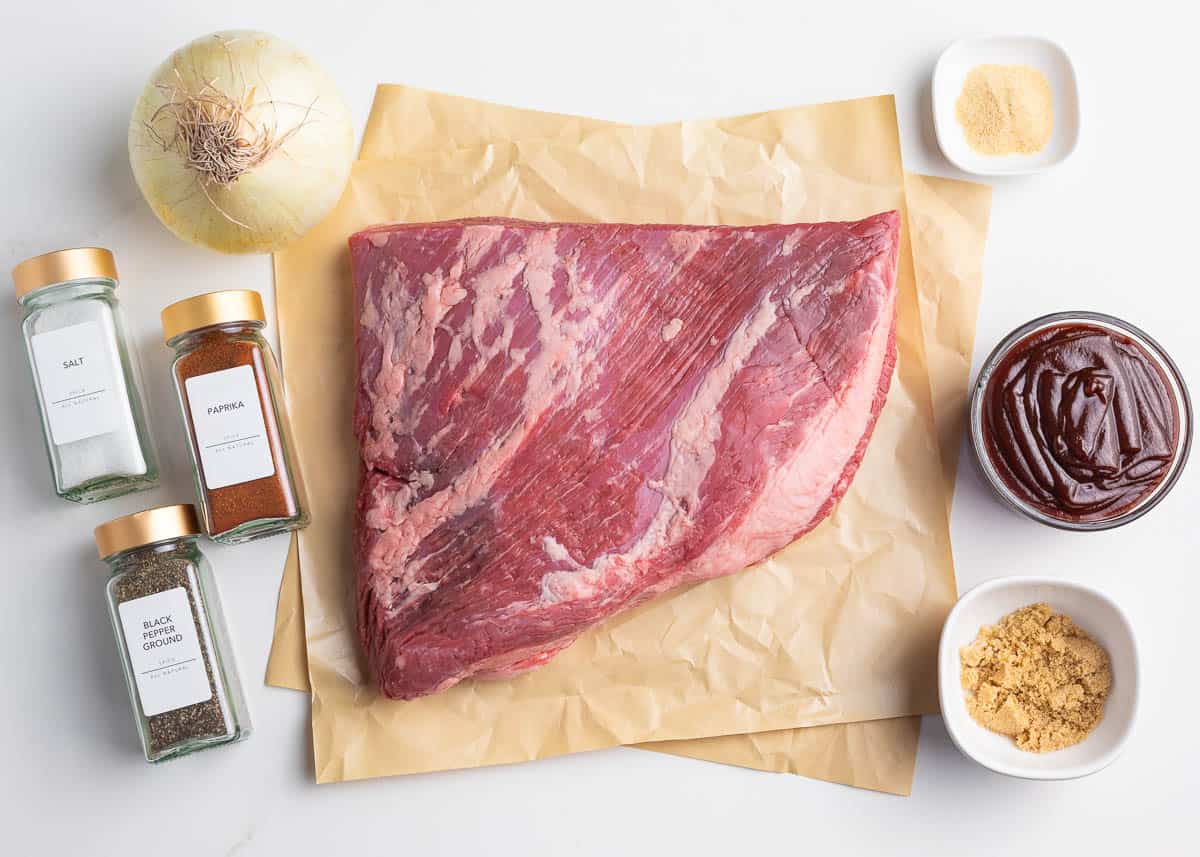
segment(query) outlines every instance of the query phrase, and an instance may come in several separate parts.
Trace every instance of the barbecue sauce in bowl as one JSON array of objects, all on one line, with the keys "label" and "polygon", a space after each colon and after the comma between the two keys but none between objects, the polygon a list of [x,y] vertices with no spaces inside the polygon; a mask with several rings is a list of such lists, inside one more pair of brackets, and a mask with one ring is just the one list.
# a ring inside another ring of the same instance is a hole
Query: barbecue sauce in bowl
[{"label": "barbecue sauce in bowl", "polygon": [[1014,333],[988,360],[975,397],[976,449],[986,455],[985,470],[1002,496],[1026,514],[1049,523],[1086,529],[1114,526],[1138,516],[1151,500],[1166,493],[1182,465],[1187,449],[1185,433],[1191,430],[1187,395],[1174,365],[1149,337],[1113,318],[1080,313],[1043,318]]}]

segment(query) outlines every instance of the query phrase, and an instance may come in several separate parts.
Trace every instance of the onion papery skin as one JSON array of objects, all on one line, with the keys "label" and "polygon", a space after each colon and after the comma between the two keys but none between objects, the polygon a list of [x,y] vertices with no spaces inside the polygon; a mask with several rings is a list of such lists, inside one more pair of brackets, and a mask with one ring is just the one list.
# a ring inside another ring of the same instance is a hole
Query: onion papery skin
[{"label": "onion papery skin", "polygon": [[[345,187],[353,158],[354,136],[350,112],[332,80],[310,58],[281,39],[256,31],[225,31],[198,38],[169,56],[147,82],[131,117],[128,140],[130,160],[136,183],[159,220],[173,233],[188,242],[226,253],[264,253],[279,250],[311,229],[335,206]],[[180,104],[193,103],[197,93],[209,99],[226,97],[240,112],[236,137],[247,146],[262,140],[263,157],[231,180],[190,164],[180,144]]]}]

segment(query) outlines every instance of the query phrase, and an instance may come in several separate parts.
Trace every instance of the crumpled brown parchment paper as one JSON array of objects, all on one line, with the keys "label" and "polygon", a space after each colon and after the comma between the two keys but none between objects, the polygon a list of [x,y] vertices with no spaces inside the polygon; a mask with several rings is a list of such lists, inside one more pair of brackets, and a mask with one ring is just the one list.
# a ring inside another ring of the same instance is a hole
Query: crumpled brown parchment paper
[{"label": "crumpled brown parchment paper", "polygon": [[[751,736],[738,736],[672,745],[666,748],[670,751],[703,756],[729,762],[773,769],[794,770],[798,768],[794,761],[797,756],[811,755],[827,759],[833,756],[844,757],[856,755],[860,756],[873,754],[882,758],[890,755],[899,757],[899,762],[889,766],[889,770],[894,769],[901,770],[898,779],[911,781],[911,764],[906,764],[906,759],[912,758],[913,754],[902,752],[889,754],[878,750],[879,741],[868,740],[872,730],[880,736],[885,736],[894,733],[894,738],[882,741],[892,750],[902,744],[915,748],[916,731],[914,723],[901,720],[875,724],[856,724],[852,726],[796,730],[791,729],[779,730],[767,734]],[[408,126],[416,129],[412,139],[426,142],[419,145],[427,145],[436,138],[436,134],[421,135],[422,124],[418,121],[413,121],[413,110],[426,117],[442,117],[430,122],[430,126],[442,125],[454,132],[456,129],[462,136],[455,136],[456,140],[468,144],[476,141],[470,138],[470,128],[482,128],[484,133],[512,132],[521,123],[512,120],[512,114],[528,113],[528,111],[515,111],[510,108],[501,108],[494,105],[480,105],[492,110],[495,121],[477,122],[478,116],[463,116],[472,112],[458,109],[444,109],[447,102],[462,107],[467,100],[434,95],[400,88],[386,88],[393,90],[402,97],[387,100],[390,104],[398,105],[402,108],[401,112],[388,115],[387,111],[380,112],[378,99],[364,145],[364,156],[370,149],[372,155],[379,155],[383,153],[376,145],[379,140],[385,140],[387,130],[396,127],[395,119],[398,115],[401,119],[400,127]],[[587,126],[603,124],[570,117],[563,117],[563,121],[556,124],[553,119],[545,114],[533,114],[537,121],[542,123],[539,142],[543,147],[536,152],[539,158],[551,157],[558,161],[570,158],[570,152],[554,151],[557,142],[559,150],[569,142],[579,146],[588,144],[594,136],[598,136],[592,132],[598,130]],[[303,652],[297,646],[287,647],[281,644],[276,646],[272,661],[272,669],[274,680],[297,685],[301,683],[289,681],[288,672],[293,677],[303,669]],[[869,782],[871,777],[853,773],[864,768],[862,764],[837,765],[826,764],[822,767],[831,771],[829,778],[844,781],[861,780],[852,783],[894,791],[906,791],[907,787],[901,782],[898,788],[894,781],[898,776],[875,777],[881,781],[876,783]],[[770,113],[763,117],[745,117],[739,120],[728,120],[729,128],[721,128],[721,123],[687,123],[688,129],[694,131],[710,130],[718,133],[722,131],[735,130],[742,132],[749,126],[770,125]],[[286,586],[284,592],[285,598],[281,600],[279,629],[281,641],[288,632],[289,627],[295,629],[302,614],[297,599],[287,597]],[[941,297],[931,301],[925,301],[926,295],[922,294],[922,310],[929,316],[931,307],[938,311],[932,314],[932,321],[936,322],[945,313],[940,312],[945,302]],[[477,150],[476,154],[468,156],[477,167],[494,153],[494,146],[484,147],[487,154],[480,157]],[[986,222],[986,199],[983,205],[983,224],[977,223],[975,246],[979,247],[982,243],[982,235]],[[288,324],[283,321],[283,330],[285,357],[285,366],[291,367],[288,344],[291,340],[288,336]],[[627,214],[612,219],[640,219],[693,220],[697,218],[671,217],[663,217],[655,218],[651,216],[633,217]],[[332,739],[332,743],[336,743],[340,733],[338,725],[343,718],[335,716],[331,719],[335,726],[329,733]],[[506,168],[508,174],[520,177],[520,161],[510,160]],[[319,686],[314,695],[314,726],[316,731],[323,716],[317,711],[317,698],[320,692]],[[435,216],[462,216],[468,213],[484,213],[477,208],[457,209],[455,214],[446,213]],[[367,772],[355,771],[348,776],[370,776],[376,773],[400,772],[394,769]],[[291,280],[281,276],[280,280],[282,293],[292,288]],[[463,763],[453,761],[449,764],[433,761],[428,767],[443,767],[456,766]],[[589,157],[605,157],[602,146],[595,146]],[[979,196],[978,187],[964,183],[952,183],[963,185],[962,191],[974,190],[977,200]],[[524,216],[532,216],[528,213],[521,215],[522,209],[507,208],[502,212]],[[320,739],[314,731],[315,745],[318,750],[318,765],[321,765]],[[620,141],[618,145],[626,145],[631,142],[639,142],[637,133],[633,137]],[[529,749],[527,744],[524,749],[518,748],[515,753],[517,757],[529,754]],[[652,148],[656,141],[652,138],[658,135],[650,134],[640,141],[650,143]],[[735,751],[738,743],[748,748],[749,754]],[[755,218],[736,220],[725,218],[725,222],[752,222]],[[849,776],[831,769],[840,768],[850,770]],[[973,330],[973,313],[965,326]],[[404,219],[399,214],[378,219]],[[966,377],[964,368],[961,386],[965,390]],[[791,219],[818,219],[816,215],[811,217],[796,217]],[[394,708],[396,704],[383,702],[378,704]],[[552,163],[544,160],[537,162],[544,167]],[[395,168],[389,164],[384,170],[392,173]],[[978,281],[976,276],[974,294],[978,294]],[[431,102],[438,102],[435,109],[427,107]],[[768,217],[759,219],[790,219],[785,217]],[[952,594],[953,586],[951,576],[948,592]],[[564,219],[568,218],[563,215],[544,215]],[[547,754],[535,750],[531,756]],[[803,747],[810,742],[812,746],[807,752]],[[627,147],[623,154],[629,159],[630,153]],[[415,152],[401,152],[411,158]],[[412,94],[412,98],[403,98],[405,92]],[[286,302],[285,296],[281,294],[281,306]],[[962,265],[951,266],[953,270],[960,270]],[[684,126],[672,126],[680,131],[684,131]],[[361,703],[361,694],[357,694],[353,696]],[[427,109],[420,106],[421,101],[426,101]],[[400,770],[407,769],[407,764],[401,763]],[[791,141],[784,138],[784,144],[802,141]],[[966,352],[966,361],[969,361],[970,348]],[[434,215],[421,213],[420,217],[430,217]],[[799,772],[807,772],[801,763]],[[382,736],[382,740],[387,740],[386,729]],[[331,749],[329,755],[336,755],[336,750]],[[357,192],[362,190],[361,185],[356,184]],[[713,126],[709,129],[702,128],[704,124]],[[281,308],[281,321],[286,310]],[[551,752],[564,752],[570,750],[551,750]],[[332,778],[340,778],[335,770]],[[862,733],[856,737],[864,740],[854,740],[857,732]],[[913,337],[919,345],[920,336]],[[424,164],[421,169],[428,169],[430,165]],[[902,377],[906,370],[902,365],[901,371]],[[327,695],[326,700],[338,698]],[[506,755],[514,755],[510,748]],[[374,714],[368,719],[374,723]],[[500,761],[513,759],[500,758],[495,760]],[[368,175],[374,175],[373,171],[367,170]],[[694,169],[695,165],[689,165],[687,169]],[[878,765],[867,765],[866,767],[881,767]],[[468,102],[479,106],[480,102]],[[842,733],[834,734],[836,730],[842,730]],[[720,746],[713,745],[714,740],[718,742]],[[497,213],[495,208],[488,213]],[[918,391],[915,399],[921,398]],[[505,751],[496,755],[505,756]],[[486,753],[485,758],[481,763],[487,763]],[[377,133],[371,133],[380,129],[385,129]],[[424,177],[428,178],[430,174],[424,173]],[[907,778],[903,775],[907,768]],[[708,220],[718,219],[710,216]],[[356,675],[351,681],[358,680]],[[437,157],[446,157],[443,153]],[[818,769],[817,776],[822,775]],[[643,132],[650,129],[639,129]],[[944,528],[944,517],[941,526]],[[692,593],[688,593],[688,597],[692,597]],[[823,715],[816,713],[818,718]],[[917,221],[919,227],[922,222]],[[976,271],[978,266],[976,257]],[[287,602],[291,601],[291,608]],[[768,565],[777,561],[773,560]],[[877,440],[872,446],[876,446]]]}]

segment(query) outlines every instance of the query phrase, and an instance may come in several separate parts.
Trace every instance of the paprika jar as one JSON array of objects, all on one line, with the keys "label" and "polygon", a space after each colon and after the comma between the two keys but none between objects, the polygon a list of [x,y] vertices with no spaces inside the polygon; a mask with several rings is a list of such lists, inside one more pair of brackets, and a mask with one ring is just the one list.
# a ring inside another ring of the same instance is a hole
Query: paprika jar
[{"label": "paprika jar", "polygon": [[243,739],[250,734],[250,723],[216,586],[208,563],[196,544],[200,525],[192,505],[174,505],[149,509],[109,521],[95,528],[94,537],[98,552],[110,571],[105,591],[108,609],[145,758],[157,762]]},{"label": "paprika jar", "polygon": [[216,541],[233,544],[303,528],[310,520],[275,357],[262,335],[266,317],[260,295],[252,290],[229,290],[203,294],[169,305],[161,313],[165,342],[176,350],[172,369],[194,469],[199,511],[205,532]]}]

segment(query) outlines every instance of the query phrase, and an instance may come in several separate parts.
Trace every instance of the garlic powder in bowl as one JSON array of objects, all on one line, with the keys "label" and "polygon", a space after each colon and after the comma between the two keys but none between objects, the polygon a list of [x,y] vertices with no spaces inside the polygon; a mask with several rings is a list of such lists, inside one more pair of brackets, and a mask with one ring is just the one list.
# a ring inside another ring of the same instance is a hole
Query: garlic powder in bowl
[{"label": "garlic powder in bowl", "polygon": [[953,165],[968,173],[993,176],[1037,173],[1062,162],[1074,152],[1080,136],[1080,98],[1075,68],[1063,47],[1047,39],[1029,36],[992,36],[959,40],[950,45],[938,59],[932,75],[932,112],[938,146]]},{"label": "garlic powder in bowl", "polygon": [[1052,90],[1046,76],[1036,69],[1025,65],[982,64],[971,68],[956,103],[956,118],[963,128],[968,143],[975,152],[986,155],[1032,154],[1043,150],[1051,139],[1054,122],[1054,112]]}]

